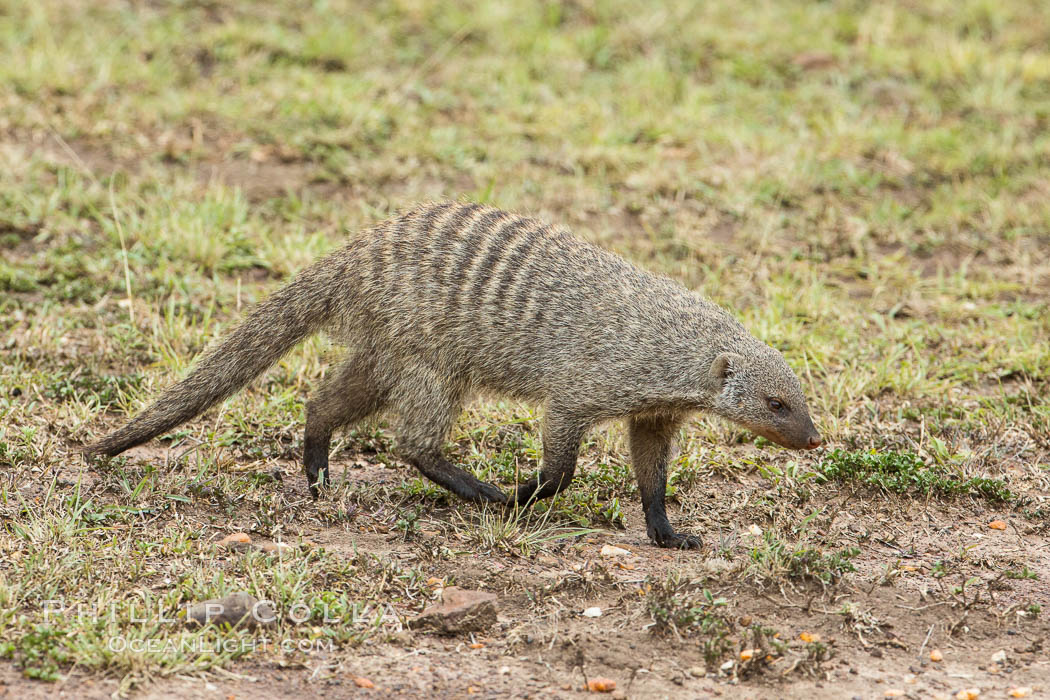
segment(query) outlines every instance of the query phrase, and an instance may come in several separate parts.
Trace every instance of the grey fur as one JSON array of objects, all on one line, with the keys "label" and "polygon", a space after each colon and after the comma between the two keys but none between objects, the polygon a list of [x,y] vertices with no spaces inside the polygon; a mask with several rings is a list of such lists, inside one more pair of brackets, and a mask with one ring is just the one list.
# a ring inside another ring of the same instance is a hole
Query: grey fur
[{"label": "grey fur", "polygon": [[348,347],[348,355],[325,379],[308,405],[303,461],[312,493],[327,482],[329,441],[334,430],[385,410],[399,415],[398,451],[429,478],[469,501],[507,502],[506,494],[448,462],[442,451],[452,425],[468,398],[482,392],[544,404],[544,461],[539,476],[519,486],[511,501],[523,503],[555,494],[571,482],[581,439],[595,423],[627,418],[631,448],[650,537],[661,546],[696,547],[700,540],[674,533],[663,510],[667,460],[677,428],[688,413],[699,410],[719,414],[789,448],[810,448],[820,444],[798,379],[778,352],[753,337],[723,309],[669,279],[643,271],[557,227],[481,205],[443,202],[420,206],[358,235],[344,247],[321,259],[257,307],[238,328],[200,359],[193,371],[129,424],[85,449],[87,453],[111,456],[164,433],[234,393],[266,369],[303,338],[321,329]]}]

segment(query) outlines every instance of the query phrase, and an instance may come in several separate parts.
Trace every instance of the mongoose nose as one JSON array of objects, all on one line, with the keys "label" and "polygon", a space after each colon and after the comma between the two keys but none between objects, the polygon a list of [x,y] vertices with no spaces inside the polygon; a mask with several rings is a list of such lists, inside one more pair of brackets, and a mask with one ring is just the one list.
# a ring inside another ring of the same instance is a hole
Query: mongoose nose
[{"label": "mongoose nose", "polygon": [[822,443],[822,438],[818,435],[811,435],[808,440],[808,449],[814,449],[820,447]]}]

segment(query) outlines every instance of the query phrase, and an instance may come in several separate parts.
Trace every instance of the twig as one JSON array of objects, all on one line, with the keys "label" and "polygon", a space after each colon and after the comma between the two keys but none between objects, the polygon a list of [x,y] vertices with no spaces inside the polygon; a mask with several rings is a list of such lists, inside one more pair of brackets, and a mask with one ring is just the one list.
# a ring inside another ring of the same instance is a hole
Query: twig
[{"label": "twig", "polygon": [[113,185],[115,177],[111,176],[109,184],[109,197],[114,220],[118,233],[122,253],[126,292],[130,319],[133,325],[135,322],[135,316],[133,300],[131,288],[131,282],[127,250],[124,234],[115,200],[114,189]]},{"label": "twig", "polygon": [[948,636],[953,637],[956,631],[963,623],[967,619],[969,611],[968,609],[964,609],[963,615],[957,621],[950,625],[948,629]]},{"label": "twig", "polygon": [[921,611],[930,608],[942,605],[948,605],[952,604],[952,601],[941,601],[933,603],[927,605],[914,607],[897,604],[895,604],[895,607],[912,611]]},{"label": "twig", "polygon": [[67,153],[84,175],[88,176],[95,184],[99,184],[98,180],[91,169],[68,143],[63,138],[53,126],[47,125],[52,136]]},{"label": "twig", "polygon": [[930,625],[928,632],[924,641],[920,647],[918,654],[919,661],[920,665],[925,665],[923,658],[923,654],[926,647],[932,635],[935,625],[935,623]]},{"label": "twig", "polygon": [[808,601],[806,605],[799,604],[790,602],[786,597],[783,601],[778,601],[767,594],[759,594],[765,599],[778,606],[794,608],[805,611],[807,613],[815,611],[825,615],[834,615],[839,614],[838,611],[824,609],[812,608],[813,598]]},{"label": "twig", "polygon": [[[433,66],[439,62],[465,39],[474,28],[472,21],[465,23],[429,56],[409,73],[402,82],[400,87],[402,88],[419,79]],[[393,108],[399,105],[404,99],[404,90],[392,89],[387,92],[385,100],[387,108]],[[382,89],[380,86],[375,86],[368,92],[367,101],[373,103],[378,101],[377,99]],[[363,119],[365,112],[361,111],[349,122],[349,128],[352,132]]]}]

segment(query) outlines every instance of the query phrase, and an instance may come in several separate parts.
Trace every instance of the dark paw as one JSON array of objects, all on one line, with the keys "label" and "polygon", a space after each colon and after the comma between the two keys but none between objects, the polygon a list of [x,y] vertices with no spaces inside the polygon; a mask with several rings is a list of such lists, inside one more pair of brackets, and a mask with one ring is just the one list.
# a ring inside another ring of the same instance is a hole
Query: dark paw
[{"label": "dark paw", "polygon": [[483,482],[479,482],[478,491],[482,501],[503,504],[507,503],[508,499],[507,495],[499,488],[491,484]]},{"label": "dark paw", "polygon": [[537,489],[537,483],[533,481],[519,484],[515,491],[513,498],[508,500],[508,505],[523,507],[529,506],[537,500],[535,496]]},{"label": "dark paw", "polygon": [[650,533],[650,537],[656,545],[663,548],[680,549],[700,549],[703,543],[699,537],[692,535],[683,535],[672,531],[667,533]]},{"label": "dark paw", "polygon": [[307,469],[306,472],[309,489],[311,495],[314,500],[318,500],[323,489],[327,489],[330,485],[330,481],[328,468],[318,470],[313,470]]},{"label": "dark paw", "polygon": [[499,488],[491,484],[477,480],[469,484],[456,491],[459,496],[466,500],[477,503],[492,503],[505,504],[508,499],[507,495]]}]

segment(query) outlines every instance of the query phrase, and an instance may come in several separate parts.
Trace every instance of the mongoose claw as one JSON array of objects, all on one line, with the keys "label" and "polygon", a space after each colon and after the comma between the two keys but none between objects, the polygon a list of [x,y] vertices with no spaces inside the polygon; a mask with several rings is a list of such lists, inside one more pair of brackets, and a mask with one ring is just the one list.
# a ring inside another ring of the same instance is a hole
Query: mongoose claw
[{"label": "mongoose claw", "polygon": [[480,503],[487,502],[506,504],[508,500],[507,495],[502,490],[491,484],[485,482],[477,481],[477,493],[475,498],[469,499]]}]

